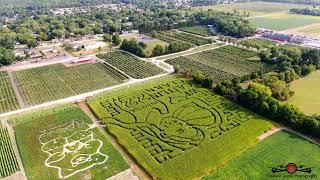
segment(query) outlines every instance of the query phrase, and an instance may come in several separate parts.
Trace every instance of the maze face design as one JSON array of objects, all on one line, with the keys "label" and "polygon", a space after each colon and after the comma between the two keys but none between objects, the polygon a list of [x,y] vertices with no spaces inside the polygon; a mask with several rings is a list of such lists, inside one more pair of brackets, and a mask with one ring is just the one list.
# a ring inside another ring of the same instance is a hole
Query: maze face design
[{"label": "maze face design", "polygon": [[189,83],[182,80],[167,83],[147,89],[143,91],[121,96],[100,102],[100,104],[107,113],[104,117],[99,117],[110,127],[114,127],[127,130],[132,136],[137,141],[160,163],[165,162],[189,150],[198,146],[205,140],[212,140],[212,143],[217,138],[230,130],[255,117],[244,110],[240,109],[237,105],[233,104],[222,97],[215,95],[205,89],[191,86]]},{"label": "maze face design", "polygon": [[45,164],[48,167],[54,168],[58,170],[59,178],[67,178],[74,175],[79,172],[84,171],[93,167],[96,165],[102,164],[106,162],[108,158],[108,156],[100,152],[100,150],[103,145],[102,141],[94,138],[94,134],[92,130],[88,126],[86,123],[81,123],[77,121],[72,121],[71,123],[62,125],[55,128],[43,131],[39,138],[42,145],[42,151],[48,154]]}]

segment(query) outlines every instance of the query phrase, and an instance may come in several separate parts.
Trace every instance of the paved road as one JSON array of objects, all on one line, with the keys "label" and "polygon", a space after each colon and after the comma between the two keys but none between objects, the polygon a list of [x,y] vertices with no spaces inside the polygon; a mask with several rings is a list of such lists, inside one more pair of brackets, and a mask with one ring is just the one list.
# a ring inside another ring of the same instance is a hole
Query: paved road
[{"label": "paved road", "polygon": [[31,68],[45,66],[60,63],[65,63],[70,62],[75,58],[72,56],[67,54],[66,56],[60,56],[48,59],[49,60],[43,60],[39,62],[34,63],[28,62],[22,62],[15,64],[14,64],[7,66],[3,66],[0,70],[7,71],[16,71],[20,70],[29,69]]}]

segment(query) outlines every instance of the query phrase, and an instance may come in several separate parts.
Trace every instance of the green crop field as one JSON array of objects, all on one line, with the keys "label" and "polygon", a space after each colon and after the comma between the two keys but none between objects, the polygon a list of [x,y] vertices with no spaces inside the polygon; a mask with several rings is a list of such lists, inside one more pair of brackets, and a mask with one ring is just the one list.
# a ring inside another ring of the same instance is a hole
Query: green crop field
[{"label": "green crop field", "polygon": [[114,66],[124,72],[132,78],[141,79],[153,76],[158,75],[165,72],[162,69],[151,63],[146,61],[141,60],[127,53],[120,51],[115,51],[113,52],[108,53],[104,54],[101,54],[97,56],[113,66]]},{"label": "green crop field", "polygon": [[257,38],[253,38],[255,39],[251,39],[245,40],[240,42],[240,44],[244,45],[248,47],[253,47],[259,49],[270,48],[277,45],[277,43],[273,41],[265,39]]},{"label": "green crop field", "polygon": [[0,113],[6,112],[18,109],[19,107],[15,94],[9,81],[9,80],[8,76],[6,72],[0,71]]},{"label": "green crop field", "polygon": [[208,90],[191,84],[184,79],[170,77],[165,80],[158,80],[123,90],[111,92],[99,96],[89,101],[89,105],[96,114],[107,126],[108,131],[116,137],[119,143],[123,145],[146,170],[156,179],[193,179],[208,173],[225,164],[230,160],[237,156],[258,142],[257,137],[262,134],[273,126],[271,122],[243,108],[220,96],[214,94]]},{"label": "green crop field", "polygon": [[270,2],[245,2],[243,3],[236,3],[219,5],[196,7],[193,9],[212,9],[227,12],[231,12],[235,9],[240,12],[240,14],[244,11],[249,12],[251,16],[256,16],[279,12],[284,11],[288,11],[293,8],[299,8],[312,7],[311,5],[297,4],[284,3]]},{"label": "green crop field", "polygon": [[106,179],[128,168],[128,166],[118,151],[111,144],[97,127],[91,127],[92,123],[88,116],[78,107],[74,105],[66,105],[64,106],[24,115],[20,115],[10,121],[15,131],[16,139],[24,166],[28,179],[57,179],[72,179],[76,180],[83,179]]},{"label": "green crop field", "polygon": [[208,27],[204,26],[193,26],[191,27],[186,27],[179,29],[182,31],[183,31],[194,34],[207,37],[213,35],[210,32]]},{"label": "green crop field", "polygon": [[19,167],[14,151],[12,147],[9,135],[7,128],[3,127],[1,121],[0,123],[0,178],[3,178],[8,176],[20,170]]},{"label": "green crop field", "polygon": [[[272,135],[258,144],[256,146],[232,161],[222,168],[218,170],[211,175],[202,179],[238,179],[236,180],[244,179],[316,179],[320,172],[320,146],[310,142],[307,140],[293,133],[285,131],[281,131]],[[292,174],[285,172],[272,173],[272,168],[281,168],[278,166],[283,165],[285,168],[288,163],[296,163],[298,166],[303,165],[302,169],[310,167],[311,169],[311,173],[299,172]]]},{"label": "green crop field", "polygon": [[305,26],[307,26],[313,24],[320,23],[320,17],[316,16],[301,15],[295,14],[281,13],[277,13],[279,14],[275,14],[268,16],[251,18],[249,19],[251,23],[252,23],[257,27],[262,28],[266,28],[276,30],[285,30],[289,29],[298,28]]},{"label": "green crop field", "polygon": [[104,88],[113,85],[120,84],[126,77],[117,71],[110,67],[105,64],[99,63],[88,63],[86,64],[78,65],[67,67],[62,64],[57,64],[14,72],[15,77],[21,90],[25,103],[29,105],[33,105],[41,103],[48,101],[55,100],[63,98]]},{"label": "green crop field", "polygon": [[316,114],[320,114],[320,98],[318,94],[320,90],[320,71],[316,71],[311,74],[303,78],[297,80],[291,83],[290,89],[295,92],[293,96],[288,101],[288,103],[292,104],[298,107],[304,112],[310,115]]},{"label": "green crop field", "polygon": [[212,76],[215,80],[220,81],[230,79],[234,78],[233,77],[246,75],[259,70],[268,68],[268,65],[259,61],[253,61],[248,59],[258,56],[256,52],[250,51],[232,46],[225,46],[220,48],[219,48],[190,55],[183,57],[176,58],[167,60],[166,62],[172,65],[179,65],[182,69],[189,68],[195,68],[200,70],[207,76]]}]

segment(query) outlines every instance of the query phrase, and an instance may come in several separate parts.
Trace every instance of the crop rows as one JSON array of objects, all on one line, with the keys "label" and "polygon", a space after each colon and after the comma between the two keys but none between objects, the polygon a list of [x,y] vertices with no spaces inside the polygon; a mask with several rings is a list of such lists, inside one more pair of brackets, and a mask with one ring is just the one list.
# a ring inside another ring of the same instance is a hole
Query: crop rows
[{"label": "crop rows", "polygon": [[124,52],[118,51],[102,54],[97,56],[113,66],[124,72],[132,78],[141,79],[157,75],[163,73],[164,71],[158,67],[150,63],[139,59]]},{"label": "crop rows", "polygon": [[240,77],[269,67],[268,65],[259,61],[253,60],[248,59],[257,56],[256,52],[249,51],[232,46],[226,46],[216,49],[202,52],[190,55],[185,57],[181,57],[167,60],[166,62],[172,65],[179,65],[183,69],[189,68],[193,69],[200,70],[204,73],[204,75],[213,77],[216,82],[231,79],[236,76]]},{"label": "crop rows", "polygon": [[240,44],[250,47],[257,48],[257,49],[270,48],[274,46],[276,46],[277,43],[270,40],[263,39],[257,38],[253,39],[250,39],[243,41],[240,42]]},{"label": "crop rows", "polygon": [[166,42],[169,43],[176,43],[174,42],[189,44],[191,48],[192,44],[188,42],[182,41],[171,36],[168,36],[166,33],[162,32],[158,32],[160,33],[156,33],[156,38]]},{"label": "crop rows", "polygon": [[210,31],[209,31],[208,27],[204,26],[193,26],[191,27],[186,27],[179,29],[182,31],[198,35],[207,37],[211,35]]},{"label": "crop rows", "polygon": [[230,49],[231,45],[230,47],[224,47],[217,49],[203,52],[195,54],[188,56],[186,56],[194,61],[199,62],[205,64],[210,67],[214,67],[233,75],[237,76],[241,76],[249,74],[253,72],[255,72],[267,66],[267,65],[259,61],[248,60],[247,58],[253,57],[257,54],[256,53],[243,50],[239,48],[233,47]]},{"label": "crop rows", "polygon": [[6,177],[18,171],[19,171],[19,166],[13,149],[11,143],[7,128],[2,127],[1,122],[0,124],[0,177]]},{"label": "crop rows", "polygon": [[9,80],[8,76],[6,72],[0,71],[0,113],[6,112],[18,109],[19,107],[15,94]]},{"label": "crop rows", "polygon": [[99,63],[88,63],[90,64],[85,64],[67,67],[62,64],[57,64],[14,72],[15,77],[21,90],[25,103],[29,105],[33,105],[45,102],[59,99],[100,89],[117,84],[121,83],[126,77],[112,68],[105,64]]},{"label": "crop rows", "polygon": [[182,69],[186,69],[191,67],[194,69],[202,71],[205,74],[203,75],[209,76],[213,78],[213,83],[232,79],[236,76],[233,75],[220,70],[213,67],[208,66],[204,64],[194,61],[186,57],[181,56],[181,57],[176,58],[167,60],[166,62],[174,66],[177,65],[179,65]]}]

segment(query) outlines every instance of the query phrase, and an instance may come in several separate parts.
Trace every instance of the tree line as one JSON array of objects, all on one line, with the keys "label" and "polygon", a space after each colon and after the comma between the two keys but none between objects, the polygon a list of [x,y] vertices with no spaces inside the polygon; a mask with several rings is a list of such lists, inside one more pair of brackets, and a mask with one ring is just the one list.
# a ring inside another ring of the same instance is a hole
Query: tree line
[{"label": "tree line", "polygon": [[250,75],[241,77],[237,77],[231,80],[213,84],[213,79],[210,77],[205,77],[201,71],[189,69],[182,69],[179,67],[175,67],[175,72],[182,74],[187,78],[191,79],[195,83],[199,84],[204,87],[208,88],[220,95],[224,96],[253,111],[296,130],[320,138],[320,116],[307,116],[296,107],[287,103],[281,102],[293,95],[294,92],[290,91],[288,83],[300,77],[307,75],[316,69],[319,69],[320,55],[320,51],[316,49],[303,49],[296,47],[285,46],[283,47],[276,47],[266,52],[261,52],[262,61],[273,64],[274,70],[272,73],[258,72],[253,73]]},{"label": "tree line", "polygon": [[309,15],[316,16],[320,16],[320,9],[318,8],[311,8],[313,9],[307,8],[298,9],[300,8],[293,8],[295,9],[290,9],[290,13],[297,14]]}]

